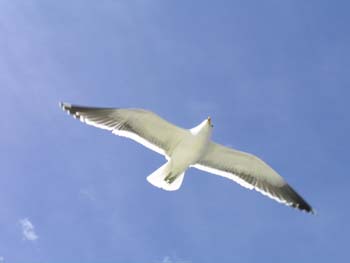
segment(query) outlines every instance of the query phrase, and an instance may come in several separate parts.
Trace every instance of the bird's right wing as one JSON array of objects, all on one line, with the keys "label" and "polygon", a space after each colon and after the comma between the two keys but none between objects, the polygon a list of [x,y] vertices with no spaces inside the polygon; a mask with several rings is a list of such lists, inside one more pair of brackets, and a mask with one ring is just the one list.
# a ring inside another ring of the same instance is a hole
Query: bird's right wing
[{"label": "bird's right wing", "polygon": [[111,131],[117,135],[129,138],[167,157],[171,155],[172,151],[181,139],[189,133],[189,131],[176,126],[166,121],[152,112],[140,109],[101,108],[72,105],[67,103],[60,103],[61,108],[74,117],[87,124],[103,129]]},{"label": "bird's right wing", "polygon": [[211,143],[206,154],[194,167],[201,170],[228,178],[249,189],[254,189],[281,203],[309,212],[314,212],[311,206],[295,191],[287,184],[281,176],[262,160],[255,156],[250,154],[231,149],[222,145],[212,142]]}]

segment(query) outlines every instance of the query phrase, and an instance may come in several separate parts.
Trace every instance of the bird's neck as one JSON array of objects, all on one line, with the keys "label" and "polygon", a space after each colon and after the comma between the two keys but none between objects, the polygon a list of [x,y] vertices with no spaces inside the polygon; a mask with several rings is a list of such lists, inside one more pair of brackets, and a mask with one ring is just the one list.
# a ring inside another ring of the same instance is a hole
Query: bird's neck
[{"label": "bird's neck", "polygon": [[211,134],[211,128],[207,121],[208,120],[204,120],[203,122],[191,129],[190,128],[190,132],[194,135],[202,135],[206,137],[210,138]]}]

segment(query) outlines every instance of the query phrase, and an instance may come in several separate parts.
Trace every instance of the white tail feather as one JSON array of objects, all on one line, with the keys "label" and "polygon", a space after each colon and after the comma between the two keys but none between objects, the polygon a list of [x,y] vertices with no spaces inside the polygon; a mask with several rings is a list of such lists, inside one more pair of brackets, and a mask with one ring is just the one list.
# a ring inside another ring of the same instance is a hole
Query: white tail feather
[{"label": "white tail feather", "polygon": [[167,191],[174,191],[179,189],[183,181],[184,177],[184,173],[181,174],[177,176],[177,177],[172,183],[168,183],[165,179],[167,175],[171,172],[169,162],[167,162],[147,177],[147,181],[151,184],[159,188],[163,189]]}]

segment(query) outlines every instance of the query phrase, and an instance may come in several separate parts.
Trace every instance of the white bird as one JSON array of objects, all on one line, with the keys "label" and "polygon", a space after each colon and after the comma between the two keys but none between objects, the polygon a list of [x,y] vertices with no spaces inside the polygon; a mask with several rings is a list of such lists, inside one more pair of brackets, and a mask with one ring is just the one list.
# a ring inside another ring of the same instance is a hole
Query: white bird
[{"label": "white bird", "polygon": [[74,117],[87,124],[110,131],[114,134],[129,138],[165,156],[167,162],[147,177],[148,182],[155,186],[168,191],[178,190],[183,182],[185,172],[190,166],[211,173],[228,178],[249,189],[253,189],[281,203],[309,212],[314,213],[312,208],[297,192],[293,190],[279,174],[263,161],[256,156],[229,148],[211,141],[212,127],[210,116],[197,126],[189,130],[178,127],[168,122],[152,112],[141,109],[102,108],[78,106],[60,102],[60,107]]}]

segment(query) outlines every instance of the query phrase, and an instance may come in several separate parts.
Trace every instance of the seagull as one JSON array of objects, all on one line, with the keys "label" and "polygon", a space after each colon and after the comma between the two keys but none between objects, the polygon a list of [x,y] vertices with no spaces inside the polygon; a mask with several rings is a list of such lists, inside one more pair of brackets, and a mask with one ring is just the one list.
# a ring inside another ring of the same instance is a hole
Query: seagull
[{"label": "seagull", "polygon": [[226,147],[211,140],[213,126],[210,116],[192,129],[185,129],[174,125],[152,112],[143,109],[115,108],[102,108],[73,105],[61,102],[60,107],[75,118],[86,124],[110,131],[116,135],[129,138],[166,157],[166,163],[147,177],[149,183],[159,188],[169,191],[178,190],[182,184],[186,170],[191,167],[230,179],[244,187],[255,190],[279,202],[306,212],[315,213],[314,209],[271,167],[257,156]]}]

